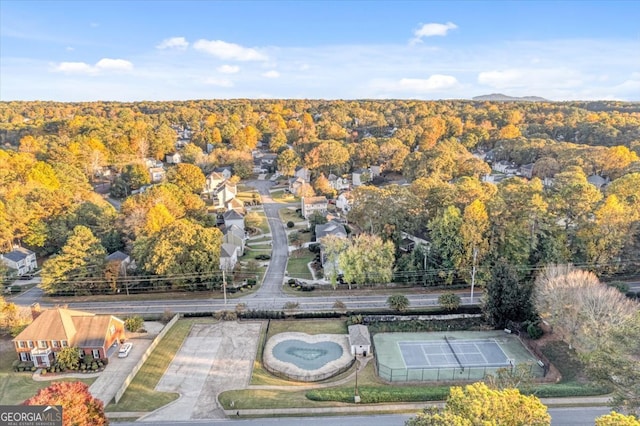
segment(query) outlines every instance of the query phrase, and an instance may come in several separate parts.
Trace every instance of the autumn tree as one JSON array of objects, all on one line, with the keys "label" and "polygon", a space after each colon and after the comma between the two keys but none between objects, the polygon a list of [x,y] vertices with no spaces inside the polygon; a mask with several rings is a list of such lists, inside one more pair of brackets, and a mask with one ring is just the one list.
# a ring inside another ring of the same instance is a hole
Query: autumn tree
[{"label": "autumn tree", "polygon": [[24,405],[62,406],[62,415],[63,425],[68,426],[75,425],[98,426],[108,425],[109,423],[104,411],[104,406],[103,402],[93,397],[89,391],[89,386],[81,382],[55,382],[49,386],[38,391],[36,395],[24,401]]},{"label": "autumn tree", "polygon": [[52,257],[43,264],[41,276],[42,276],[41,288],[48,294],[71,293],[100,291],[104,290],[104,284],[99,277],[102,277],[106,253],[104,248],[88,227],[78,225],[74,228],[66,243],[58,254]]},{"label": "autumn tree", "polygon": [[279,172],[285,176],[293,176],[296,168],[300,164],[300,160],[298,156],[294,151],[290,149],[286,149],[280,153],[277,157],[276,162]]},{"label": "autumn tree", "polygon": [[343,272],[345,281],[349,283],[354,282],[358,285],[365,284],[381,284],[388,283],[392,277],[393,264],[395,259],[394,253],[395,249],[394,244],[390,241],[385,242],[378,236],[367,234],[360,234],[352,239],[351,243],[343,253],[339,256],[339,267]]},{"label": "autumn tree", "polygon": [[626,415],[612,411],[611,413],[601,416],[595,419],[595,426],[640,426],[640,422],[636,416],[630,415]]},{"label": "autumn tree", "polygon": [[324,256],[324,276],[328,278],[331,284],[334,288],[337,286],[337,278],[340,273],[339,262],[340,255],[346,250],[349,245],[349,241],[343,237],[335,235],[327,235],[320,240],[322,247],[322,252]]},{"label": "autumn tree", "polygon": [[200,168],[191,164],[180,163],[169,169],[166,176],[168,182],[175,184],[180,189],[197,194],[201,193],[205,184],[205,176]]},{"label": "autumn tree", "polygon": [[138,261],[141,268],[148,273],[161,276],[172,276],[173,278],[170,282],[173,287],[193,289],[203,283],[211,282],[212,277],[216,275],[219,270],[220,249],[222,242],[222,233],[216,228],[207,228],[185,219],[179,219],[167,225],[163,231],[154,234],[147,238],[139,238],[135,241],[133,254]]},{"label": "autumn tree", "polygon": [[405,426],[475,426],[490,425],[529,426],[547,426],[551,424],[551,418],[547,411],[547,407],[541,403],[538,397],[522,395],[518,389],[509,389],[499,390],[490,388],[481,381],[464,387],[451,387],[449,396],[442,410],[435,407],[425,408],[423,412],[405,422]]}]

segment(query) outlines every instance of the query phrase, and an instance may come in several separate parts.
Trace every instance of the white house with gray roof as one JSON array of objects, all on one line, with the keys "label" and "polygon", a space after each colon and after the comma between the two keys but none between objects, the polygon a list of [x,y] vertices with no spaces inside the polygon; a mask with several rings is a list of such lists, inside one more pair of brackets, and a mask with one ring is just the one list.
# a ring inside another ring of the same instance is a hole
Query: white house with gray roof
[{"label": "white house with gray roof", "polygon": [[18,276],[21,276],[29,273],[37,268],[36,256],[34,252],[22,247],[15,246],[11,252],[3,254],[0,254],[0,259],[4,262],[7,267],[16,271]]},{"label": "white house with gray roof", "polygon": [[349,343],[351,347],[351,354],[355,356],[355,355],[359,355],[366,356],[371,354],[371,340],[370,335],[368,329],[365,325],[359,324],[354,325],[350,325],[348,328],[349,336]]}]

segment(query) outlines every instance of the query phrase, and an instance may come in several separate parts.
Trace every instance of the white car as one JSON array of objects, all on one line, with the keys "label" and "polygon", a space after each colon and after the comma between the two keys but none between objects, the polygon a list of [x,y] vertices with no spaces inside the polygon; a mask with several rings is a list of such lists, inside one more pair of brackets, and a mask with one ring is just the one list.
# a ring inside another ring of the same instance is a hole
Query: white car
[{"label": "white car", "polygon": [[133,344],[129,342],[127,342],[121,346],[118,353],[118,357],[121,358],[127,357],[132,348]]}]

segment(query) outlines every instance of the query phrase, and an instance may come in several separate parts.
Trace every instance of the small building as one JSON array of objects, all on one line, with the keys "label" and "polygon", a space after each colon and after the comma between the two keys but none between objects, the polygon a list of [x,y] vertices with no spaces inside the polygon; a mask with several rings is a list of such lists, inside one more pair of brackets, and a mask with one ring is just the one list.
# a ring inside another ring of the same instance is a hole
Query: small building
[{"label": "small building", "polygon": [[305,219],[309,219],[309,218],[314,212],[318,212],[324,215],[327,211],[328,205],[328,199],[324,196],[318,196],[314,197],[301,197],[301,211],[302,215]]},{"label": "small building", "polygon": [[160,167],[151,167],[153,168],[149,168],[150,179],[152,183],[158,183],[163,181],[165,177],[166,172],[165,172],[164,168]]},{"label": "small building", "polygon": [[236,225],[232,224],[232,225],[227,227],[225,226],[223,231],[223,242],[234,245],[239,248],[238,253],[241,257],[244,253],[247,238],[244,231]]},{"label": "small building", "polygon": [[350,325],[348,328],[349,336],[349,342],[351,349],[351,354],[355,356],[357,355],[361,355],[365,357],[371,353],[371,340],[370,335],[368,329],[365,325],[358,324],[354,325]]},{"label": "small building", "polygon": [[126,275],[126,271],[127,267],[131,264],[130,256],[123,252],[119,250],[115,252],[108,255],[106,259],[107,264],[116,264],[120,275]]},{"label": "small building", "polygon": [[232,271],[236,264],[238,260],[238,247],[232,244],[226,243],[221,244],[220,257],[220,269],[226,271]]},{"label": "small building", "polygon": [[78,349],[81,357],[90,356],[96,359],[105,359],[114,353],[119,342],[125,339],[125,332],[124,321],[110,315],[102,315],[69,309],[57,308],[39,312],[32,310],[35,320],[13,339],[14,346],[20,361],[32,361],[35,367],[48,367],[55,363],[56,353],[66,347],[74,347]]},{"label": "small building", "polygon": [[37,263],[36,256],[34,252],[23,247],[15,246],[11,252],[3,254],[0,254],[0,258],[5,264],[9,268],[17,271],[17,275],[20,276],[30,273],[37,268]]},{"label": "small building", "polygon": [[222,216],[224,221],[224,223],[227,228],[233,225],[237,226],[239,228],[244,232],[245,230],[244,217],[235,210],[229,210],[224,212]]},{"label": "small building", "polygon": [[177,152],[169,154],[166,154],[165,160],[167,164],[179,164],[181,161],[181,155]]}]

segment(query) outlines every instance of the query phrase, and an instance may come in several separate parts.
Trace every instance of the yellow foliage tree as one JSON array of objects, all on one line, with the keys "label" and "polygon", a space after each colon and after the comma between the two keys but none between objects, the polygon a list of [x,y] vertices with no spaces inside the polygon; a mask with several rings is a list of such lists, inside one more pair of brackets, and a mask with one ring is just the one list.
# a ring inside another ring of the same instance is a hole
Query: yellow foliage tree
[{"label": "yellow foliage tree", "polygon": [[627,416],[613,411],[610,413],[596,418],[595,422],[595,426],[640,426],[640,421],[636,417],[629,415]]},{"label": "yellow foliage tree", "polygon": [[444,409],[440,410],[429,408],[406,422],[406,426],[438,426],[443,425],[478,426],[543,426],[550,425],[551,419],[546,407],[537,397],[521,395],[518,389],[508,389],[500,390],[492,389],[482,382],[478,382],[464,387],[452,387]]}]

